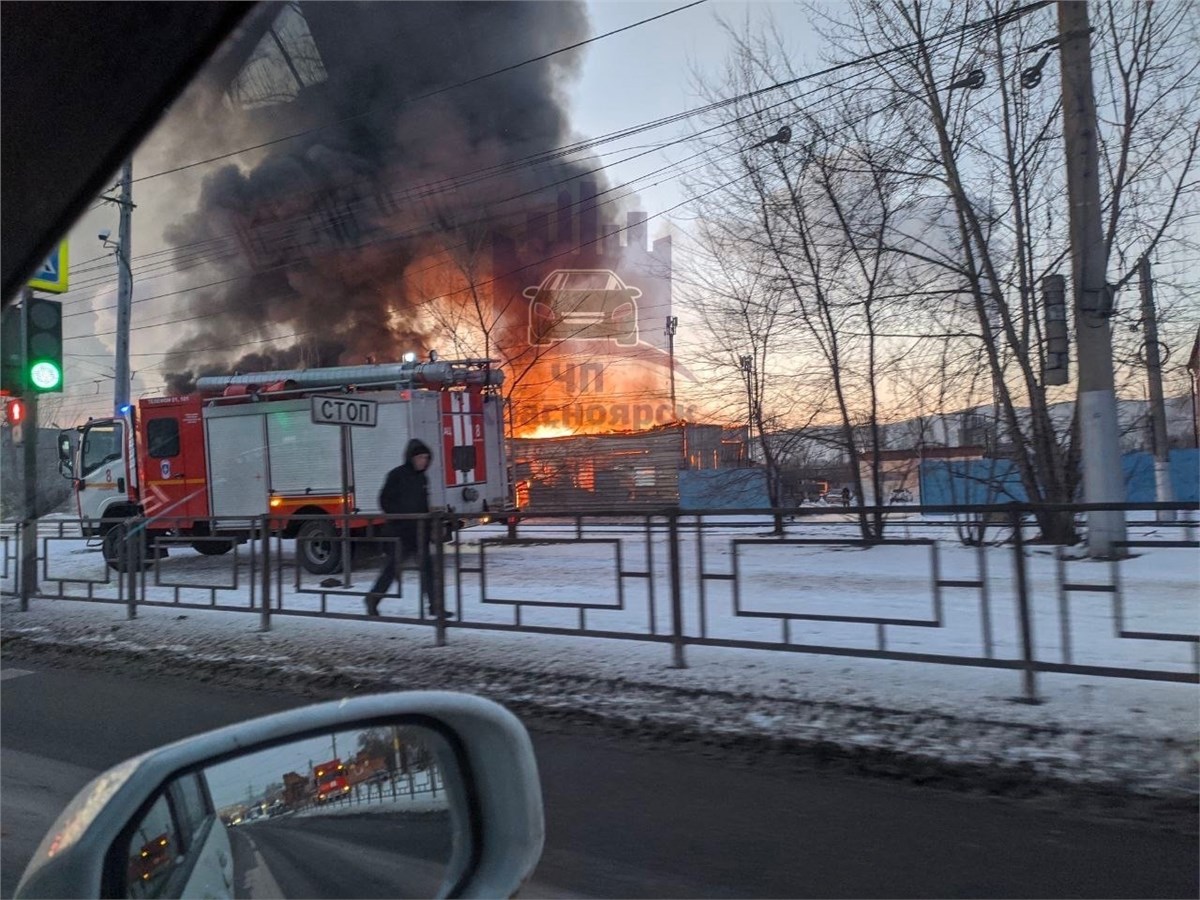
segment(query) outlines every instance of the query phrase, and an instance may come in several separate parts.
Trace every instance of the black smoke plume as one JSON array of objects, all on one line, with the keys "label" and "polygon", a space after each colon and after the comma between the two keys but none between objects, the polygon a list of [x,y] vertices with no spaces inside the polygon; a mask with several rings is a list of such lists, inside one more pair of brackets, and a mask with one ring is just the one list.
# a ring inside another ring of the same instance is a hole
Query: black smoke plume
[{"label": "black smoke plume", "polygon": [[[189,295],[190,331],[166,354],[166,382],[171,393],[187,392],[200,374],[360,363],[370,357],[388,361],[427,345],[416,311],[424,301],[404,278],[407,267],[499,210],[519,220],[525,208],[551,206],[560,187],[548,186],[585,169],[585,161],[533,167],[517,165],[501,177],[469,177],[572,141],[562,86],[577,73],[581,55],[572,52],[416,101],[410,99],[582,40],[589,32],[583,2],[309,2],[286,7],[259,47],[267,60],[250,65],[236,85],[219,85],[236,103],[207,103],[208,115],[184,126],[209,146],[223,116],[248,117],[264,139],[313,128],[312,132],[225,163],[205,179],[193,212],[165,231],[180,268],[216,258],[219,285]],[[531,190],[519,207],[497,201]],[[271,341],[281,328],[294,337]],[[189,159],[185,138],[177,152]]]}]

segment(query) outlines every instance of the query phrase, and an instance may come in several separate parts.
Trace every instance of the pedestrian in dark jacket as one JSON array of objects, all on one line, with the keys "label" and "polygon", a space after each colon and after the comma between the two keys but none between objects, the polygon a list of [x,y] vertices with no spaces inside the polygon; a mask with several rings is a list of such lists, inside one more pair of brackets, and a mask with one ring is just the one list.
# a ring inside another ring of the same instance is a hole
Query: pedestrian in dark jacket
[{"label": "pedestrian in dark jacket", "polygon": [[[426,595],[430,615],[436,615],[433,566],[428,544],[430,537],[428,531],[430,523],[411,519],[387,521],[384,526],[384,534],[395,539],[385,545],[387,560],[371,590],[364,597],[368,616],[378,616],[380,602],[394,580],[402,588],[401,573],[397,571],[398,565],[415,556],[424,560],[422,571],[422,590]],[[411,439],[407,445],[404,463],[389,472],[379,496],[380,507],[384,513],[391,515],[429,513],[427,470],[432,458],[431,449],[419,439]],[[419,542],[423,528],[425,539],[424,554]]]}]

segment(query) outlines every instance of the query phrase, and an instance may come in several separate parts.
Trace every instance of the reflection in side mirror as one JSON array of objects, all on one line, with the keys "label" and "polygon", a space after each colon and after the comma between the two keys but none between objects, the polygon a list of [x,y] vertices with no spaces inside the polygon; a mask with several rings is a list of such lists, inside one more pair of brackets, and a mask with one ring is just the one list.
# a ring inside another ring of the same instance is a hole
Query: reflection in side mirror
[{"label": "reflection in side mirror", "polygon": [[444,895],[470,857],[470,830],[463,795],[453,796],[458,777],[447,740],[427,726],[386,724],[314,735],[236,757],[173,778],[121,834],[110,851],[109,871],[125,874],[116,892],[125,897],[432,897]]},{"label": "reflection in side mirror", "polygon": [[544,843],[544,820],[536,763],[527,731],[511,713],[483,698],[448,692],[402,692],[347,698],[238,723],[152,750],[101,773],[72,800],[40,843],[13,897],[431,897],[512,897],[534,870]]},{"label": "reflection in side mirror", "polygon": [[60,463],[64,462],[69,464],[72,456],[72,442],[68,432],[59,432],[58,449]]}]

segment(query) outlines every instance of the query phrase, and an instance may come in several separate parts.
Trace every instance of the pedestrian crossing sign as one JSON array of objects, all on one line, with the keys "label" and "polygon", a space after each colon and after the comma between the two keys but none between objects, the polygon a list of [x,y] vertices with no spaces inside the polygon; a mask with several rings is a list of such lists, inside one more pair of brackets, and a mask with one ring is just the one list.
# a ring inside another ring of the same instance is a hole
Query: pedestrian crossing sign
[{"label": "pedestrian crossing sign", "polygon": [[27,285],[33,289],[51,293],[64,293],[68,291],[68,242],[64,239],[52,252],[43,264],[30,280]]}]

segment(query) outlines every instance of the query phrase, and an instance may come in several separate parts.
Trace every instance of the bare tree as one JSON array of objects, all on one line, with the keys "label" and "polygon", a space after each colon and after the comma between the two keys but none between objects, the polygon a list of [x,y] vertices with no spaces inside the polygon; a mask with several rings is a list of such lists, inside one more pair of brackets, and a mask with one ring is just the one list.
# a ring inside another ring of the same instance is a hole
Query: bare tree
[{"label": "bare tree", "polygon": [[747,261],[754,248],[743,247],[723,229],[705,229],[704,251],[684,277],[683,289],[710,340],[692,353],[697,363],[712,373],[709,409],[726,420],[744,422],[765,471],[768,500],[774,509],[784,505],[781,466],[788,453],[786,436],[799,417],[807,415],[806,424],[813,419],[812,409],[820,409],[819,391],[805,404],[798,402],[797,378],[788,353],[795,343],[795,320],[788,310],[787,298],[761,259],[754,265]]},{"label": "bare tree", "polygon": [[888,116],[872,111],[871,102],[846,91],[828,93],[821,105],[777,98],[764,91],[767,85],[796,78],[775,37],[729,31],[735,43],[723,82],[709,91],[742,97],[732,112],[723,110],[715,138],[709,136],[709,165],[699,189],[704,193],[701,238],[714,263],[713,272],[727,284],[748,277],[760,285],[754,302],[771,315],[772,332],[786,336],[793,383],[811,382],[814,369],[825,386],[826,407],[811,403],[804,412],[809,422],[834,421],[856,497],[875,508],[857,513],[864,539],[879,539],[884,529],[882,464],[885,441],[882,427],[897,402],[886,377],[926,335],[896,330],[898,321],[912,322],[916,313],[906,302],[915,285],[901,259],[888,251],[890,244],[903,241],[903,224],[913,217],[913,194],[896,149],[870,138]]},{"label": "bare tree", "polygon": [[[1058,424],[1051,406],[1065,391],[1048,390],[1043,377],[1041,276],[1063,267],[1068,252],[1058,92],[1037,85],[1053,49],[1053,23],[1045,18],[1017,16],[993,1],[946,4],[852,1],[841,21],[826,20],[822,32],[841,52],[858,54],[869,47],[875,74],[887,88],[887,104],[903,113],[874,138],[908,150],[907,170],[928,206],[930,228],[922,241],[888,246],[953,293],[935,304],[941,318],[961,332],[975,331],[980,356],[991,375],[1008,448],[1029,500],[1059,503],[1074,500],[1079,482],[1078,423]],[[1106,163],[1106,233],[1113,262],[1109,279],[1118,286],[1128,281],[1141,254],[1170,247],[1195,202],[1194,165],[1200,132],[1194,114],[1198,86],[1193,5],[1105,4],[1096,40],[1101,46],[1101,142]],[[1066,543],[1075,539],[1070,516],[1043,514],[1038,517],[1044,539]]]}]

